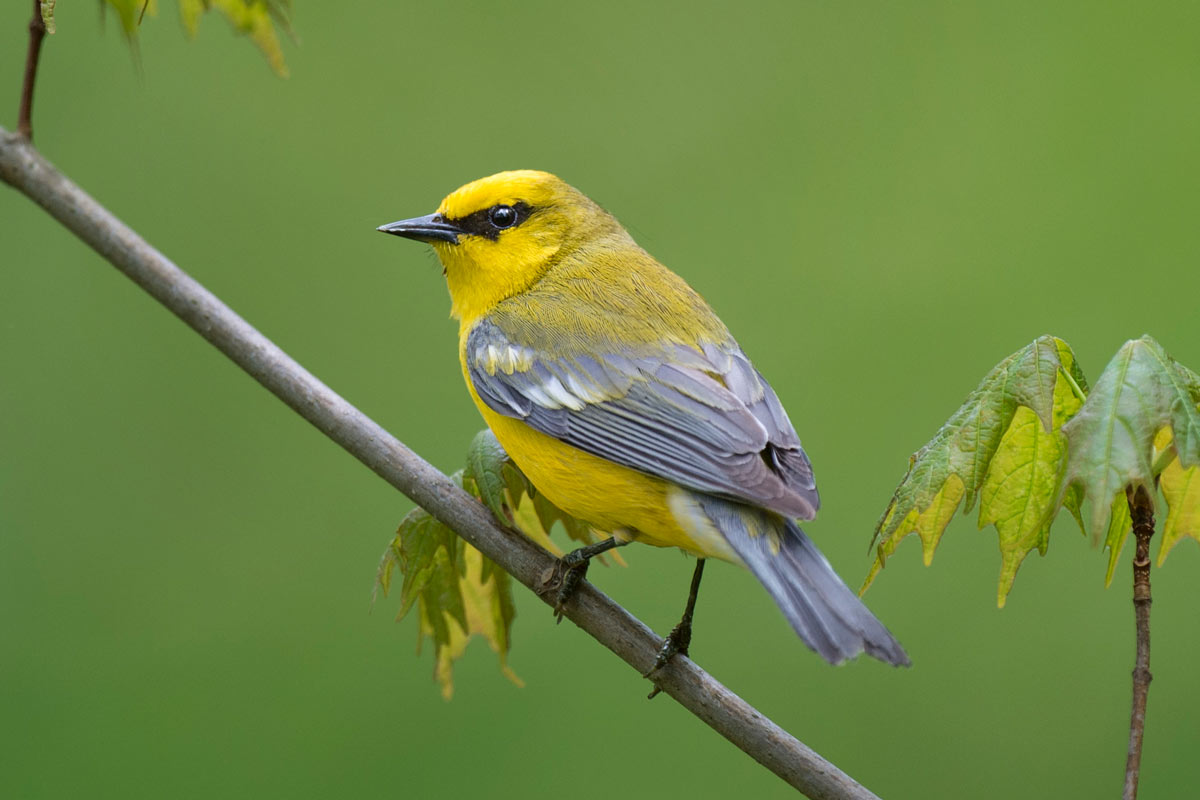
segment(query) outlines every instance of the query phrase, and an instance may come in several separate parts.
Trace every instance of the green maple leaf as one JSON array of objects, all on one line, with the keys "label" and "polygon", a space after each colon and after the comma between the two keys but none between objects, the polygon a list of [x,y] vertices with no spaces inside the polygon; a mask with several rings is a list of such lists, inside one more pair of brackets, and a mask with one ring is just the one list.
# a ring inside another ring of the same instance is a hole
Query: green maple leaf
[{"label": "green maple leaf", "polygon": [[[1200,464],[1200,377],[1173,360],[1153,338],[1144,336],[1126,343],[1106,367],[1079,413],[1063,427],[1070,447],[1065,485],[1079,485],[1091,507],[1088,527],[1095,535],[1109,527],[1113,498],[1129,487],[1143,486],[1153,494],[1155,481],[1166,464],[1156,464],[1154,443],[1157,433],[1169,427],[1174,435],[1170,448],[1176,455],[1183,471]],[[1107,542],[1119,551],[1121,541]]]},{"label": "green maple leaf", "polygon": [[979,526],[994,525],[997,531],[1002,564],[997,597],[998,605],[1003,607],[1019,566],[1027,555],[1035,548],[1044,555],[1048,547],[1050,530],[1057,512],[1056,494],[1065,462],[1066,438],[1061,432],[1062,421],[1079,408],[1081,402],[1069,388],[1065,388],[1063,402],[1058,405],[1067,416],[1062,418],[1056,410],[1054,427],[1049,431],[1044,430],[1040,421],[1029,408],[1019,407],[997,450],[981,491]]},{"label": "green maple leaf", "polygon": [[[453,664],[462,656],[472,635],[482,635],[499,656],[502,672],[517,684],[522,683],[507,666],[514,609],[511,579],[508,574],[419,507],[406,516],[381,560],[375,585],[387,595],[396,568],[403,576],[398,619],[402,619],[416,604],[419,612],[418,650],[427,637],[435,643],[435,676],[448,700],[453,692]],[[486,505],[501,524],[514,527],[559,557],[564,553],[549,536],[557,522],[571,539],[590,545],[604,537],[601,533],[561,510],[539,493],[509,458],[492,431],[485,429],[475,436],[468,450],[466,467],[451,478]],[[610,554],[619,564],[624,562],[615,554]]]},{"label": "green maple leaf", "polygon": [[[510,576],[423,509],[417,508],[404,517],[393,540],[382,557],[377,575],[377,587],[387,595],[391,587],[392,574],[397,568],[403,577],[397,620],[403,619],[415,605],[419,615],[418,654],[426,637],[433,642],[435,653],[435,676],[446,700],[453,695],[453,665],[463,654],[470,639],[476,635],[482,636],[497,654],[503,674],[519,686],[521,682],[507,665],[512,622],[515,616]],[[461,483],[461,473],[452,477]]]},{"label": "green maple leaf", "polygon": [[979,526],[995,525],[1001,556],[998,604],[1003,606],[1020,564],[1033,549],[1045,554],[1053,521],[1062,506],[1069,510],[1085,534],[1090,531],[1109,551],[1105,583],[1110,583],[1131,525],[1127,494],[1138,487],[1161,488],[1168,507],[1158,563],[1182,537],[1200,538],[1200,376],[1174,361],[1155,340],[1147,336],[1126,343],[1108,365],[1090,395],[1068,344],[1046,336],[1001,362],[925,447],[911,458],[910,467],[876,529],[877,553],[863,589],[868,587],[902,539],[914,532],[922,539],[925,562],[929,564],[947,524],[961,504],[968,513],[975,495],[980,498]]},{"label": "green maple leaf", "polygon": [[[997,602],[1002,606],[1021,562],[1035,548],[1044,553],[1048,543],[1048,532],[1059,507],[1058,489],[1066,461],[1066,440],[1061,430],[1064,423],[1081,407],[1085,382],[1068,344],[1052,336],[1044,336],[1000,362],[926,445],[910,458],[910,466],[876,528],[876,558],[864,584],[864,592],[903,538],[914,532],[921,538],[925,563],[929,564],[947,525],[961,504],[966,514],[980,497],[980,527],[993,523],[997,529],[1002,560]],[[1078,513],[1079,492],[1070,492],[1064,500]]]},{"label": "green maple leaf", "polygon": [[467,462],[463,475],[469,491],[479,497],[499,521],[511,524],[511,507],[515,505],[514,499],[520,499],[509,494],[510,487],[518,492],[524,491],[515,469],[502,446],[489,429],[484,429],[475,436],[468,449]]}]

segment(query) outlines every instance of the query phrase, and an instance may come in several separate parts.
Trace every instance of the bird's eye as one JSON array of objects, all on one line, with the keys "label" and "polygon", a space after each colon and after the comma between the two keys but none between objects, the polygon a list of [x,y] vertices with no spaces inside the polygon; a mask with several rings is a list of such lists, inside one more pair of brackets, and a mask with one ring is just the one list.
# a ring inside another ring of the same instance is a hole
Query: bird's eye
[{"label": "bird's eye", "polygon": [[518,217],[518,213],[512,206],[506,205],[497,205],[490,208],[488,212],[488,218],[491,224],[498,229],[503,229],[511,227],[517,222]]}]

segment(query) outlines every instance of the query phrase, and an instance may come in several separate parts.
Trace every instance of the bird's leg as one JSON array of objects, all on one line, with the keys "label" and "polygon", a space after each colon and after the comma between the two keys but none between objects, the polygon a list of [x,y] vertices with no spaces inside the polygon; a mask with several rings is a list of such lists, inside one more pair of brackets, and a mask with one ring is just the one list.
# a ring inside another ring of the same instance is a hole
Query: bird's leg
[{"label": "bird's leg", "polygon": [[[692,621],[699,588],[706,560],[698,557],[696,567],[691,582],[687,603],[681,620],[672,630],[666,638],[657,655],[654,666],[643,675],[648,678],[668,663],[677,654],[688,656],[692,633]],[[656,686],[649,694],[647,699],[652,699],[662,690]]]},{"label": "bird's leg", "polygon": [[558,560],[554,568],[544,579],[545,589],[557,588],[554,607],[556,621],[561,622],[566,602],[574,592],[580,581],[586,574],[590,559],[607,551],[628,544],[631,539],[619,539],[615,536],[600,542],[571,551]]}]

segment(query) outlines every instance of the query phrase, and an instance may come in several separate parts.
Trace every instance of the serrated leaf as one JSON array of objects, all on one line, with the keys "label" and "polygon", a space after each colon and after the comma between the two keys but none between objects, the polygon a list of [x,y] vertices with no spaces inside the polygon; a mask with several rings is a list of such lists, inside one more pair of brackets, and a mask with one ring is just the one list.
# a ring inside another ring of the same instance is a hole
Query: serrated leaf
[{"label": "serrated leaf", "polygon": [[1086,537],[1087,533],[1085,522],[1082,515],[1083,493],[1082,487],[1077,484],[1068,486],[1063,496],[1062,506],[1068,510],[1077,524],[1082,535]]},{"label": "serrated leaf", "polygon": [[[1061,367],[1060,346],[1069,350],[1064,343],[1052,336],[1043,336],[1005,359],[988,373],[978,386],[928,443],[912,457],[908,474],[897,491],[895,498],[899,512],[892,525],[904,519],[910,508],[925,509],[951,474],[958,476],[964,487],[964,512],[970,512],[996,448],[1018,405],[1026,405],[1041,419],[1046,430],[1052,425],[1054,389]],[[894,531],[886,527],[880,531],[885,537]]]},{"label": "serrated leaf", "polygon": [[508,485],[502,470],[508,461],[508,455],[490,429],[484,429],[475,436],[468,448],[467,461],[464,471],[464,478],[473,481],[478,496],[492,512],[494,516],[504,524],[508,524],[509,516],[507,510],[506,492]]},{"label": "serrated leaf", "polygon": [[[1184,469],[1175,455],[1159,475],[1159,487],[1168,507],[1168,514],[1162,526],[1157,563],[1160,567],[1171,550],[1183,537],[1191,537],[1200,542],[1200,466],[1194,466]],[[1165,429],[1156,436],[1155,451],[1169,452],[1172,440],[1171,432]]]},{"label": "serrated leaf", "polygon": [[401,606],[397,619],[402,619],[418,599],[433,603],[442,610],[454,616],[465,625],[465,614],[456,584],[461,572],[458,563],[463,547],[459,538],[449,529],[422,509],[413,509],[402,522],[392,547],[398,551],[398,563],[404,577],[400,596]]},{"label": "serrated leaf", "polygon": [[[501,570],[495,570],[490,579],[481,578],[483,564],[488,560],[473,548],[469,548],[465,555],[467,570],[462,586],[467,622],[465,627],[460,626],[456,619],[446,616],[440,620],[448,634],[445,641],[437,641],[434,673],[444,699],[451,700],[454,691],[453,676],[453,665],[463,655],[470,640],[474,635],[481,635],[497,655],[502,674],[519,687],[525,685],[506,663],[511,643],[511,627],[515,612],[511,596],[510,577]],[[435,608],[427,607],[423,610],[422,635],[431,635],[437,626],[437,613]]]},{"label": "serrated leaf", "polygon": [[[508,574],[419,507],[405,516],[395,538],[381,559],[375,587],[388,595],[393,571],[398,568],[403,576],[400,594],[401,608],[397,619],[403,618],[415,604],[418,609],[418,653],[425,638],[433,640],[435,648],[435,676],[447,700],[453,692],[452,669],[473,635],[482,635],[499,656],[502,672],[517,684],[522,683],[507,666],[512,621],[515,613],[511,593],[511,579]],[[563,555],[548,535],[555,522],[561,523],[569,535],[589,545],[602,537],[591,527],[563,512],[534,490],[528,480],[511,461],[490,430],[478,433],[469,447],[466,467],[450,476],[455,483],[483,501],[502,523],[511,524],[554,554]]]},{"label": "serrated leaf", "polygon": [[[875,530],[876,558],[863,589],[869,585],[902,538],[916,531],[921,537],[925,562],[929,564],[943,531],[961,502],[964,513],[968,513],[989,479],[989,471],[1019,408],[1027,409],[1027,414],[1004,448],[1001,474],[991,479],[987,522],[1003,520],[1002,551],[1008,559],[1002,573],[1002,584],[1021,562],[1015,555],[1024,546],[1044,548],[1045,540],[1039,520],[1057,500],[1054,492],[1017,516],[1014,503],[1018,502],[1014,486],[1003,487],[1005,476],[1018,473],[1035,476],[1038,487],[1059,475],[1046,464],[1062,457],[1048,446],[1081,386],[1086,385],[1068,344],[1052,336],[1043,336],[997,364],[928,443],[911,457],[909,469]],[[1037,468],[1022,473],[1022,459],[1040,459]],[[1029,425],[1037,426],[1044,436],[1033,439]]]},{"label": "serrated leaf", "polygon": [[277,24],[286,32],[290,33],[290,25],[288,17],[290,3],[277,0],[270,2],[263,0],[208,0],[210,6],[220,11],[238,32],[248,36],[266,58],[274,71],[282,77],[286,77],[288,72],[278,37],[275,29]]},{"label": "serrated leaf", "polygon": [[436,655],[451,642],[449,623],[452,619],[465,628],[466,615],[458,573],[447,549],[439,548],[432,553],[432,563],[426,568],[427,577],[417,598],[421,606],[422,616],[430,622]]},{"label": "serrated leaf", "polygon": [[389,545],[381,558],[376,577],[376,582],[372,592],[371,603],[373,607],[380,589],[385,597],[391,592],[391,576],[399,565],[398,536]]},{"label": "serrated leaf", "polygon": [[[1026,406],[1018,407],[991,463],[981,494],[979,527],[992,523],[997,531],[1002,562],[997,595],[998,606],[1003,607],[1018,570],[1025,557],[1036,548],[1043,556],[1048,548],[1050,530],[1058,511],[1059,485],[1066,466],[1067,440],[1060,428],[1079,411],[1083,402],[1065,376],[1054,385],[1052,424],[1049,431],[1044,429],[1039,418]],[[1066,352],[1060,349],[1059,358],[1065,371],[1075,363],[1068,347]],[[1078,493],[1074,493],[1069,500],[1077,512]]]},{"label": "serrated leaf", "polygon": [[1002,563],[997,596],[998,606],[1003,607],[1019,567],[1026,556],[1035,548],[1044,552],[1055,511],[1058,483],[1065,454],[1065,440],[1060,431],[1046,432],[1035,414],[1029,408],[1021,407],[1017,411],[1009,428],[999,446],[981,493],[979,526],[993,524],[997,530]]},{"label": "serrated leaf", "polygon": [[502,672],[517,684],[521,683],[507,665],[512,621],[515,615],[510,578],[503,570],[489,567],[490,561],[422,509],[418,508],[407,514],[381,561],[376,584],[387,595],[390,589],[392,571],[398,568],[402,574],[401,607],[396,619],[402,619],[415,605],[418,610],[418,654],[425,638],[432,640],[435,651],[435,676],[448,700],[453,693],[452,666],[463,653],[471,637],[477,634],[483,636],[498,655]]},{"label": "serrated leaf", "polygon": [[877,549],[877,556],[860,590],[860,594],[866,591],[902,539],[911,533],[917,533],[922,541],[924,561],[927,566],[931,563],[934,551],[947,525],[961,502],[964,492],[961,480],[955,475],[951,475],[925,509],[910,508],[901,521],[893,526],[889,521],[896,512],[897,505],[894,499],[880,524],[880,528],[886,525],[894,531],[880,540]]},{"label": "serrated leaf", "polygon": [[1109,560],[1106,573],[1105,583],[1106,587],[1110,585],[1124,544],[1132,528],[1132,521],[1126,493],[1122,490],[1115,495],[1109,506],[1109,515],[1108,526],[1104,541],[1104,546],[1109,552]]},{"label": "serrated leaf", "polygon": [[1152,337],[1145,337],[1127,342],[1110,362],[1078,414],[1063,427],[1070,443],[1065,485],[1080,485],[1091,508],[1088,528],[1095,535],[1109,528],[1111,505],[1107,500],[1127,487],[1141,485],[1152,491],[1156,475],[1153,443],[1156,435],[1164,426],[1172,429],[1181,467],[1188,469],[1200,463],[1200,415],[1196,407],[1200,399],[1200,378],[1173,360]]}]

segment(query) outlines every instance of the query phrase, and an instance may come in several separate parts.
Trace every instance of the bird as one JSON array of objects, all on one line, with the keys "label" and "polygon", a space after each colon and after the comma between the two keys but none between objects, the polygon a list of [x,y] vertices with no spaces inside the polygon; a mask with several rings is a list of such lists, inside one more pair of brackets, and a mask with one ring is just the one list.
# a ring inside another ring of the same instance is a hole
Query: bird
[{"label": "bird", "polygon": [[665,639],[648,677],[679,655],[689,655],[696,595],[707,558],[747,567],[766,589],[802,642],[830,663],[838,664],[864,653],[894,666],[911,663],[903,647],[842,580],[797,523],[814,519],[820,504],[811,463],[781,402],[710,306],[685,281],[642,249],[612,214],[555,175],[535,170],[505,171],[470,182],[446,196],[434,213],[381,225],[379,231],[432,245],[447,278],[452,316],[459,323],[459,358],[469,394],[497,439],[539,494],[610,538],[567,554],[559,563],[555,608],[559,616],[593,555],[633,542],[680,549],[698,558],[682,620]]}]

